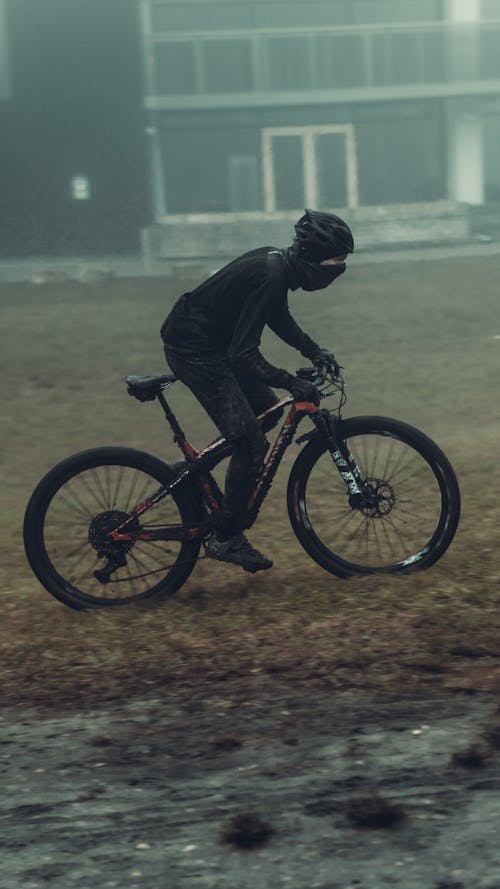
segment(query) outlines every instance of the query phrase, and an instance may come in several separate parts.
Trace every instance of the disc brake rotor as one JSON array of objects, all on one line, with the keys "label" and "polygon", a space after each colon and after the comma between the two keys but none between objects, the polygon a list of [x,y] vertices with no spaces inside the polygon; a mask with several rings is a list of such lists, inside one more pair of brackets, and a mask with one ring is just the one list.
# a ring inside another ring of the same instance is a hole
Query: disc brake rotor
[{"label": "disc brake rotor", "polygon": [[367,478],[363,493],[363,500],[359,508],[364,515],[369,518],[382,518],[391,512],[396,502],[396,495],[392,486],[386,481],[382,479],[372,478]]}]

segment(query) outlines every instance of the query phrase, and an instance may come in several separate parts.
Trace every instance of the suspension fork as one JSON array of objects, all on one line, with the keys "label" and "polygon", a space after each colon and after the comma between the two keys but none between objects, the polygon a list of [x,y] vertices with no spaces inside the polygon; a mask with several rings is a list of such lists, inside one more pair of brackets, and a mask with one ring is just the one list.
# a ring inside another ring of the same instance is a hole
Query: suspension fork
[{"label": "suspension fork", "polygon": [[347,489],[350,507],[355,508],[363,504],[365,500],[365,493],[366,479],[360,470],[345,441],[341,434],[339,429],[341,421],[337,416],[331,414],[327,411],[319,411],[312,418],[317,430],[326,441],[330,455]]}]

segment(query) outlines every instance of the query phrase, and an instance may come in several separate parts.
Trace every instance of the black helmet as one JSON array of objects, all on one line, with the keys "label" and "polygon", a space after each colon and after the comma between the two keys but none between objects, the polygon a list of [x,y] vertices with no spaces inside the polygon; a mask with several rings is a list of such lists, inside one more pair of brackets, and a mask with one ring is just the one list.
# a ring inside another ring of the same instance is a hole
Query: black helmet
[{"label": "black helmet", "polygon": [[294,247],[306,258],[319,262],[323,260],[353,252],[354,244],[352,232],[346,222],[334,214],[306,209],[304,214],[295,225],[296,236],[294,240]]}]

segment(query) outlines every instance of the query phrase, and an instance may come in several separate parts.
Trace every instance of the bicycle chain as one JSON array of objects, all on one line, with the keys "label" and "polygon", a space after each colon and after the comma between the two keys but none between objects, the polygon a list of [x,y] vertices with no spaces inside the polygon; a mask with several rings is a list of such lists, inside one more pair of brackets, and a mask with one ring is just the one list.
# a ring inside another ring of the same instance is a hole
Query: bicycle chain
[{"label": "bicycle chain", "polygon": [[[183,560],[183,561],[174,563],[170,565],[164,566],[154,570],[130,577],[124,578],[117,578],[109,581],[114,584],[119,583],[126,583],[152,575],[163,572],[168,569],[173,567],[179,565],[187,564],[189,560]],[[208,558],[208,555],[198,556],[197,561],[199,561]]]}]

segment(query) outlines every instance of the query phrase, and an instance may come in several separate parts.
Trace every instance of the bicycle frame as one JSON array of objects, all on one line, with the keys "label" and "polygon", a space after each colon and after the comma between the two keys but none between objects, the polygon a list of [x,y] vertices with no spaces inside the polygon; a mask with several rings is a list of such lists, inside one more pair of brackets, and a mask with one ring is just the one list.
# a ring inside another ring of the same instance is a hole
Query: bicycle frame
[{"label": "bicycle frame", "polygon": [[[176,525],[136,532],[127,531],[127,526],[142,514],[168,496],[173,489],[189,477],[196,484],[211,515],[221,509],[222,495],[210,471],[232,452],[232,444],[220,436],[200,452],[190,444],[161,391],[157,397],[163,409],[166,419],[174,433],[174,440],[184,455],[187,464],[168,486],[161,488],[151,497],[136,506],[129,518],[109,534],[110,539],[118,543],[135,540],[177,540],[198,538],[207,530],[208,522],[191,528]],[[332,459],[345,483],[353,509],[363,498],[362,484],[364,480],[345,444],[336,434],[336,425],[340,420],[310,402],[295,402],[290,398],[284,398],[256,418],[261,427],[266,418],[290,404],[290,409],[276,438],[268,458],[264,461],[248,503],[248,523],[253,523],[270,488],[284,453],[291,443],[300,422],[306,415],[310,416],[316,428],[298,439],[299,443],[319,435],[327,439]]]}]

